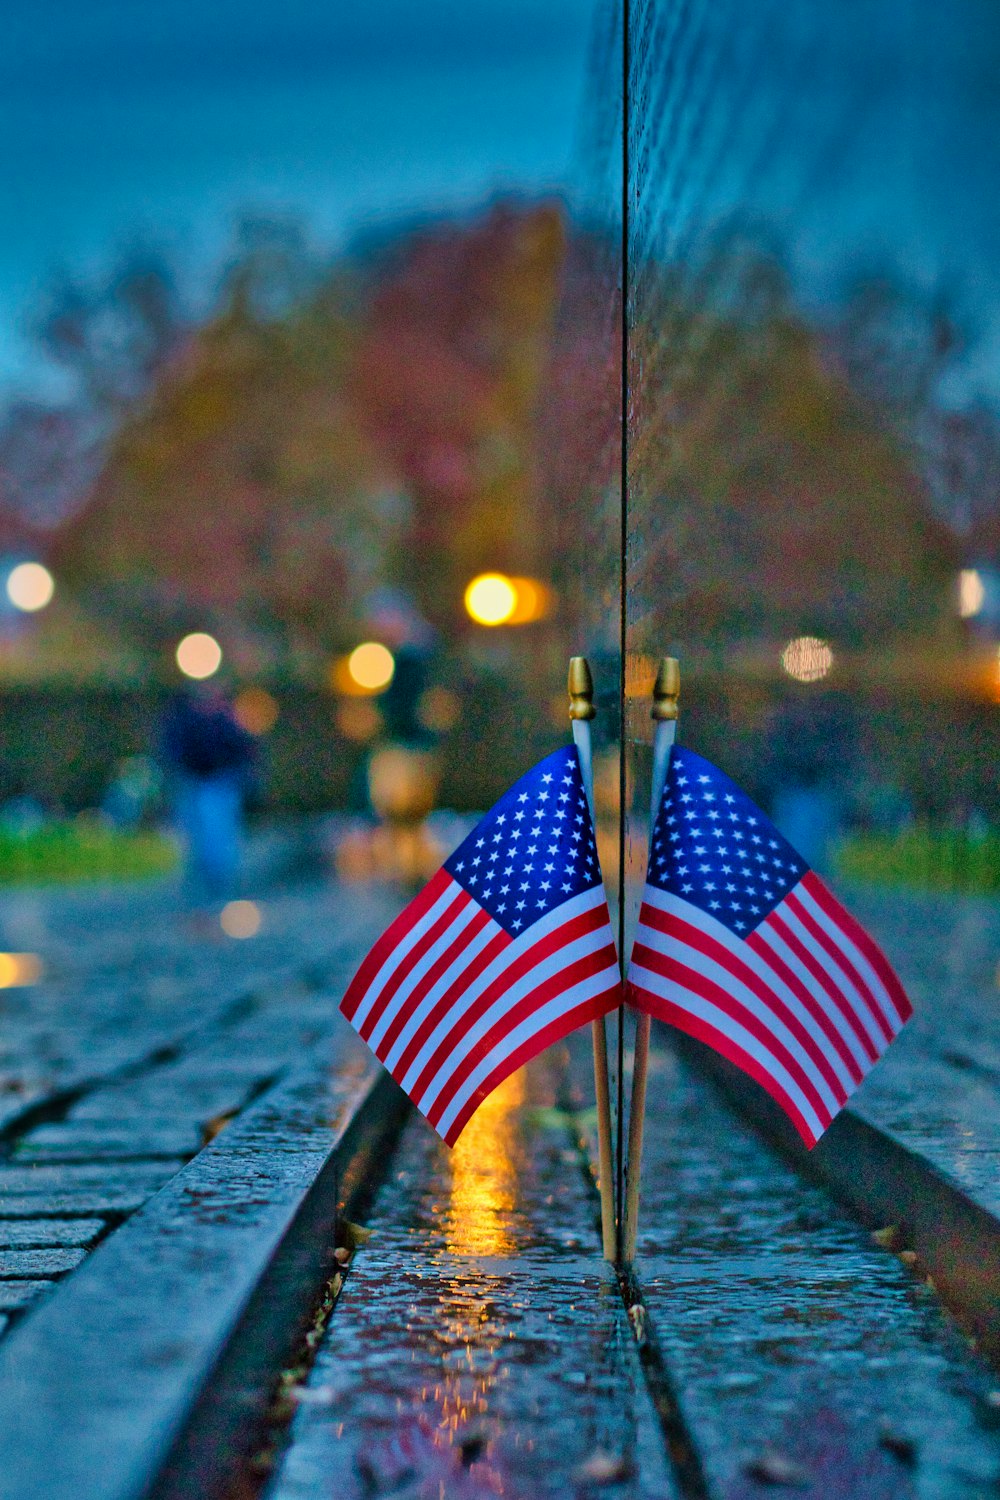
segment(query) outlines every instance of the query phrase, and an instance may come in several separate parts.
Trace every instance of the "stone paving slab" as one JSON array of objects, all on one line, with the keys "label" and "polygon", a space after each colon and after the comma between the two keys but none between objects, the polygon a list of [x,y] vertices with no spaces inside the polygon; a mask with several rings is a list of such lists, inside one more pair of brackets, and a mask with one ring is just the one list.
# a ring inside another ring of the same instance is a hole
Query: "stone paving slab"
[{"label": "stone paving slab", "polygon": [[119,1075],[124,1083],[165,1060],[167,1053],[183,1054],[197,1038],[235,1018],[256,994],[313,982],[352,961],[387,923],[401,902],[394,891],[345,892],[332,884],[290,891],[262,882],[264,920],[260,935],[247,942],[193,940],[175,889],[164,883],[115,889],[0,891],[0,947],[40,953],[44,981],[30,988],[7,990],[0,995],[0,1132],[13,1127],[30,1110]]},{"label": "stone paving slab", "polygon": [[125,1125],[120,1117],[106,1118],[91,1116],[38,1127],[17,1142],[9,1158],[15,1164],[33,1162],[91,1162],[104,1159],[117,1160],[161,1157],[189,1158],[204,1144],[203,1133],[196,1125],[170,1117],[159,1119],[143,1116]]},{"label": "stone paving slab", "polygon": [[139,1209],[150,1198],[150,1189],[136,1185],[129,1187],[103,1187],[98,1183],[74,1192],[45,1193],[4,1195],[0,1208],[0,1223],[9,1220],[49,1220],[53,1217],[90,1220],[98,1216],[118,1219]]},{"label": "stone paving slab", "polygon": [[935,1297],[896,1256],[879,1247],[818,1188],[807,1184],[665,1046],[661,1037],[651,1057],[641,1220],[636,1269],[657,1347],[671,1372],[710,1493],[733,1500],[771,1495],[782,1474],[791,1491],[820,1500],[836,1494],[863,1500],[975,1500],[1000,1493],[1000,1426],[991,1396],[997,1377],[975,1358]]},{"label": "stone paving slab", "polygon": [[37,1248],[68,1246],[90,1246],[106,1229],[105,1220],[98,1218],[84,1219],[50,1219],[41,1218],[24,1220],[0,1220],[0,1249]]},{"label": "stone paving slab", "polygon": [[70,1248],[57,1248],[0,1250],[0,1278],[38,1278],[59,1275],[75,1268],[86,1256],[86,1249],[82,1247]]},{"label": "stone paving slab", "polygon": [[[322,1174],[327,1233],[336,1210],[336,1185],[344,1164],[337,1159],[338,1142],[347,1145],[371,1098],[377,1071],[358,1051],[341,1055],[333,1078],[328,1050],[311,1067],[266,1096],[178,1175],[120,1230],[103,1242],[78,1271],[0,1344],[0,1497],[4,1500],[113,1500],[139,1500],[168,1458],[262,1277],[266,1276]],[[322,1239],[305,1247],[308,1253],[291,1284],[296,1296],[313,1295],[322,1278],[312,1259],[333,1253]],[[264,1353],[272,1360],[278,1352],[265,1342]],[[283,1316],[291,1317],[270,1285]]]},{"label": "stone paving slab", "polygon": [[[245,943],[194,942],[172,912],[147,895],[135,910],[119,896],[96,905],[57,893],[48,898],[56,975],[29,992],[10,992],[25,1027],[11,1032],[23,1047],[49,1032],[48,1051],[70,1057],[79,1040],[119,1035],[115,1065],[104,1078],[96,1069],[107,1053],[86,1054],[80,1076],[61,1075],[81,1092],[33,1101],[55,1119],[23,1115],[20,1133],[9,1121],[6,1141],[0,1136],[0,1246],[5,1243],[4,1225],[86,1218],[111,1231],[288,1070],[325,1041],[332,1057],[345,1026],[337,1011],[339,997],[358,960],[401,901],[397,892],[355,893],[316,884],[290,893],[275,892],[265,908],[265,938]],[[67,906],[80,930],[69,939],[55,919]],[[154,994],[150,987],[157,976],[172,983]],[[107,946],[96,936],[103,924]],[[8,1034],[0,1028],[0,1051]]]},{"label": "stone paving slab", "polygon": [[53,1280],[15,1280],[0,1282],[0,1311],[7,1313],[21,1309],[31,1304],[53,1289],[56,1284]]},{"label": "stone paving slab", "polygon": [[602,1262],[595,1207],[563,1117],[553,1110],[555,1086],[542,1061],[506,1082],[482,1107],[451,1154],[418,1117],[413,1119],[368,1223],[373,1236],[358,1253],[299,1403],[287,1452],[267,1500],[368,1500],[391,1494],[400,1500],[507,1495],[523,1500],[598,1495],[667,1500],[676,1493],[657,1413],[645,1384],[614,1272]]}]

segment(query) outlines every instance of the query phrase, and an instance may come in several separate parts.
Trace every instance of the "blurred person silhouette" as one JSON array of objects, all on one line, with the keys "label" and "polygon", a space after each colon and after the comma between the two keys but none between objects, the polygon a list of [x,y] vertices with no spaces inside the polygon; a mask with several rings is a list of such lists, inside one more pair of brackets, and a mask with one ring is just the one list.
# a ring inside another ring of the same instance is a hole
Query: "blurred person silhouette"
[{"label": "blurred person silhouette", "polygon": [[186,897],[194,908],[202,910],[223,904],[234,896],[239,872],[245,803],[254,786],[257,761],[255,738],[238,723],[226,692],[218,685],[197,684],[178,690],[166,709],[160,727],[159,747],[176,824],[184,843],[184,882]]}]

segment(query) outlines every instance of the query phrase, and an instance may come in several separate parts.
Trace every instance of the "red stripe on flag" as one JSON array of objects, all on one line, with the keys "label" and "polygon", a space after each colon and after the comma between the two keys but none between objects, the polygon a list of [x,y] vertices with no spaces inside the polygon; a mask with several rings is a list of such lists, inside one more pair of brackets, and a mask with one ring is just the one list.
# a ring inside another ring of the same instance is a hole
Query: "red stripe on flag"
[{"label": "red stripe on flag", "polygon": [[436,1127],[441,1117],[456,1094],[475,1069],[502,1039],[513,1032],[537,1010],[569,989],[617,962],[613,943],[604,948],[583,956],[556,974],[551,976],[526,995],[479,1039],[452,1072],[427,1113],[428,1121]]},{"label": "red stripe on flag", "polygon": [[652,994],[642,987],[632,984],[631,989],[638,998],[637,1008],[651,1013],[705,1044],[725,1057],[739,1069],[753,1078],[771,1095],[787,1115],[808,1147],[814,1146],[818,1138],[780,1084],[767,1072],[766,1068],[725,1034],[681,1007]]},{"label": "red stripe on flag", "polygon": [[396,1013],[376,1049],[378,1057],[383,1060],[387,1057],[402,1029],[430,991],[451,965],[491,921],[489,913],[480,908],[473,917],[431,965],[423,977],[397,1008]]},{"label": "red stripe on flag", "polygon": [[[744,985],[783,1022],[806,1052],[839,1103],[845,1103],[848,1094],[820,1045],[789,1007],[748,964],[722,942],[674,913],[667,913],[644,902],[640,915],[640,933],[643,926],[678,940],[718,964]],[[806,991],[805,1007],[812,1018],[825,1032],[836,1030],[822,1009]]]},{"label": "red stripe on flag", "polygon": [[861,925],[839,902],[819,878],[811,870],[803,878],[802,883],[813,898],[833,920],[839,923],[855,945],[866,957],[890,996],[903,1023],[912,1015],[912,1006],[899,980],[882,951]]},{"label": "red stripe on flag", "polygon": [[433,946],[448,930],[457,918],[470,903],[472,898],[456,884],[456,895],[430,926],[424,931],[390,974],[364,1021],[358,1029],[363,1039],[368,1041],[376,1024],[414,968]]},{"label": "red stripe on flag", "polygon": [[438,1045],[432,1057],[425,1066],[410,1093],[415,1100],[421,1097],[431,1079],[439,1072],[445,1059],[454,1049],[464,1035],[500,996],[547,957],[607,922],[607,906],[597,905],[551,931],[518,955],[511,965],[492,981],[467,1010],[461,1014]]},{"label": "red stripe on flag", "polygon": [[836,1006],[855,1034],[871,1062],[875,1062],[879,1055],[878,1051],[850,1003],[814,956],[781,918],[779,905],[760,926],[775,932],[787,945]]},{"label": "red stripe on flag", "polygon": [[490,940],[469,965],[456,978],[423,1019],[392,1071],[393,1077],[401,1083],[428,1039],[459,997],[466,991],[512,941],[509,935],[502,928]]},{"label": "red stripe on flag", "polygon": [[586,1001],[554,1020],[540,1032],[527,1040],[499,1064],[478,1087],[456,1117],[445,1138],[448,1145],[453,1146],[476,1110],[487,1096],[507,1077],[544,1050],[588,1022],[600,1018],[618,1007],[620,996],[618,983],[606,991]]},{"label": "red stripe on flag", "polygon": [[420,919],[431,907],[451,882],[451,878],[443,868],[438,871],[427,885],[394,920],[374,945],[349,985],[339,1008],[346,1018],[351,1022],[371,984],[390,955]]},{"label": "red stripe on flag", "polygon": [[755,931],[745,940],[757,956],[773,970],[776,974],[798,997],[803,1004],[811,1007],[816,1006],[815,1013],[828,1039],[837,1052],[855,1085],[862,1081],[864,1073],[844,1039],[828,1014],[782,957],[763,939]]},{"label": "red stripe on flag", "polygon": [[887,1043],[892,1040],[894,1033],[878,1000],[851,960],[827,930],[823,928],[803,905],[793,890],[786,898],[787,904],[816,942],[820,945],[830,958],[844,970],[857,989],[861,1000],[866,1006],[881,1031]]},{"label": "red stripe on flag", "polygon": [[[770,1029],[745,1006],[712,980],[681,963],[675,958],[666,959],[655,950],[637,941],[634,947],[632,961],[708,1002],[755,1037],[794,1079],[824,1126],[833,1117],[805,1069]],[[665,1001],[669,1007],[675,1002]]]}]

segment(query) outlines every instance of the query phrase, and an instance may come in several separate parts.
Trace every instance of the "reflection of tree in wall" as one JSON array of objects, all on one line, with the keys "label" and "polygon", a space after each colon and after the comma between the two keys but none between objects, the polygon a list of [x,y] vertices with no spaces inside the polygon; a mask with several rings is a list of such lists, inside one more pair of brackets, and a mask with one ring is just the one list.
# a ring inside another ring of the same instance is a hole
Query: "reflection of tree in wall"
[{"label": "reflection of tree in wall", "polygon": [[899,424],[857,376],[864,350],[849,328],[821,334],[795,309],[778,266],[745,246],[736,264],[728,246],[725,298],[692,305],[687,286],[662,284],[655,313],[634,331],[634,359],[642,371],[632,445],[636,566],[657,581],[671,603],[671,629],[679,639],[719,650],[745,641],[779,639],[805,632],[832,637],[844,647],[890,647],[894,641],[947,630],[950,582],[958,559],[954,534],[935,513]]}]

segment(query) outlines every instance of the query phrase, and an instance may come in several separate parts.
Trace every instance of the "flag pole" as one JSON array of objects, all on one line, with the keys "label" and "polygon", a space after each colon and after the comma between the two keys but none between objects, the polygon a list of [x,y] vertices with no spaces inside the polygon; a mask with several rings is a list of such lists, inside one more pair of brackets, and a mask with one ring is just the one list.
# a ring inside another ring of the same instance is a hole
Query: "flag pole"
[{"label": "flag pole", "polygon": [[[644,1012],[637,1015],[631,1103],[630,1109],[626,1193],[623,1227],[623,1260],[632,1263],[636,1252],[650,1028],[650,1015]],[[650,847],[675,738],[680,688],[680,668],[676,658],[666,657],[661,660],[654,687],[651,715],[655,723],[650,823]]]},{"label": "flag pole", "polygon": [[[614,1198],[607,1046],[604,1016],[592,1021],[593,1050],[598,1139],[603,1254],[607,1261],[614,1263],[616,1259],[617,1241]],[[587,658],[578,656],[570,659],[568,678],[569,715],[591,816],[596,830],[593,789],[593,775],[590,721],[595,717],[593,681]]]}]

